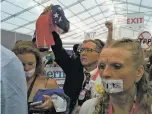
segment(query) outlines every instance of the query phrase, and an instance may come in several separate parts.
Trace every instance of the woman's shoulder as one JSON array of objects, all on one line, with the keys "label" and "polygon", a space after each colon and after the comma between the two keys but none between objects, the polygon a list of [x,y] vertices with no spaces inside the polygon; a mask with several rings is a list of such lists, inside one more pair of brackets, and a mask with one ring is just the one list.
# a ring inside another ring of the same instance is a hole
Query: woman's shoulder
[{"label": "woman's shoulder", "polygon": [[83,103],[83,104],[80,110],[79,114],[93,114],[93,113],[95,109],[95,107],[97,103],[99,100],[99,98],[93,98],[91,99],[90,99]]},{"label": "woman's shoulder", "polygon": [[46,79],[46,88],[50,89],[54,89],[59,88],[59,87],[56,80],[54,79],[48,78],[50,79]]}]

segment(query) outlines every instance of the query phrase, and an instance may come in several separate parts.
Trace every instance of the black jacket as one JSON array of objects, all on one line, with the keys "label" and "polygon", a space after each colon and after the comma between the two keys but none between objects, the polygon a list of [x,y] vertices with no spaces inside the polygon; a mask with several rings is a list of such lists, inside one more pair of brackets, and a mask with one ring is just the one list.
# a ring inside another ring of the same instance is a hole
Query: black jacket
[{"label": "black jacket", "polygon": [[59,36],[56,32],[54,32],[52,33],[54,38],[55,44],[54,46],[51,46],[55,56],[55,60],[57,63],[63,70],[66,75],[66,77],[63,89],[64,89],[65,94],[69,96],[71,100],[70,109],[72,111],[75,105],[77,100],[82,87],[83,81],[84,80],[83,67],[80,61],[80,58],[78,57],[75,59],[71,59],[67,52],[65,50],[62,46],[62,42]]}]

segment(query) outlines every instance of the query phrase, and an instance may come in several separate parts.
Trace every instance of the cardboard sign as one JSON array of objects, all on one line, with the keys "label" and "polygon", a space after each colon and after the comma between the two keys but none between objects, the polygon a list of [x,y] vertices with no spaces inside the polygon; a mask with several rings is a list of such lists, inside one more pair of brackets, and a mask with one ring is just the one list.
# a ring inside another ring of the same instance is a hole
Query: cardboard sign
[{"label": "cardboard sign", "polygon": [[36,35],[37,47],[40,48],[50,48],[51,45],[54,45],[54,40],[52,35],[52,31],[55,31],[55,27],[53,23],[52,16],[52,12],[50,11],[44,14],[40,15],[36,22]]},{"label": "cardboard sign", "polygon": [[141,32],[138,37],[138,39],[139,39],[141,43],[141,47],[144,49],[150,49],[150,48],[152,45],[152,37],[150,32],[146,31],[142,32]]},{"label": "cardboard sign", "polygon": [[94,39],[96,34],[96,32],[84,32],[84,34],[85,40],[92,39]]},{"label": "cardboard sign", "polygon": [[126,22],[128,27],[134,30],[138,30],[144,28],[144,13],[128,13],[127,16],[127,22]]}]

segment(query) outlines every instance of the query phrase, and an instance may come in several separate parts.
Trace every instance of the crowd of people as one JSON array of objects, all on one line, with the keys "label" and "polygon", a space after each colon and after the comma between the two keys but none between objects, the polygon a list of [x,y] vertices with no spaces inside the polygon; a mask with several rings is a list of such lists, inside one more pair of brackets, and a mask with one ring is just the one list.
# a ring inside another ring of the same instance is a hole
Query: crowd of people
[{"label": "crowd of people", "polygon": [[[2,74],[1,85],[2,83],[2,92],[1,96],[2,102],[1,106],[2,110],[2,114],[31,114],[35,113],[42,114],[108,114],[151,114],[152,100],[152,52],[147,50],[148,56],[148,61],[145,61],[145,56],[141,47],[140,42],[131,38],[125,38],[118,40],[113,40],[112,35],[113,29],[112,22],[106,22],[105,26],[107,27],[108,31],[107,41],[105,43],[99,39],[94,39],[84,40],[82,44],[75,44],[73,48],[73,54],[71,57],[63,47],[62,41],[59,34],[53,30],[52,34],[55,44],[51,46],[52,52],[50,53],[48,48],[42,49],[37,48],[36,38],[33,38],[32,41],[17,41],[15,45],[11,51],[1,46],[2,54],[1,60],[2,62],[1,68]],[[54,62],[62,68],[66,76],[64,85],[62,90],[58,85],[55,79],[51,79],[44,75],[44,65],[53,63]],[[42,60],[49,52],[49,54],[53,53],[55,57],[52,59],[49,55],[46,62],[42,62]],[[33,101],[36,105],[32,105]]]}]

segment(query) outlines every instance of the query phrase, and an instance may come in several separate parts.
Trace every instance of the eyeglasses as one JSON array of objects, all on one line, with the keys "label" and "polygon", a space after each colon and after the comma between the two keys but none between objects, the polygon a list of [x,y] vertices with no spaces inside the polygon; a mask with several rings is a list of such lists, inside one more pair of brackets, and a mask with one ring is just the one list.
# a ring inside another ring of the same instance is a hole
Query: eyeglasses
[{"label": "eyeglasses", "polygon": [[88,53],[91,52],[95,52],[99,53],[97,50],[88,48],[80,48],[79,51],[80,53],[84,52]]}]

